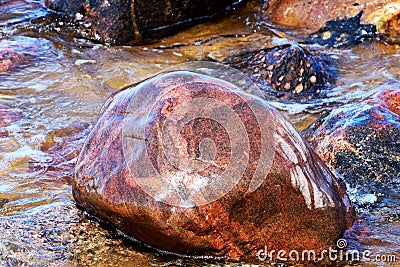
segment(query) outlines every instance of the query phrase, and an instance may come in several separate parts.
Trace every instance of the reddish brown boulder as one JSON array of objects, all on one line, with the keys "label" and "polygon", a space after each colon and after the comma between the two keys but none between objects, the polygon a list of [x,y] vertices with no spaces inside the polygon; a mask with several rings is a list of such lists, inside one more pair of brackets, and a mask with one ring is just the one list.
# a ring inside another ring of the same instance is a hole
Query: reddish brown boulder
[{"label": "reddish brown boulder", "polygon": [[322,0],[315,1],[303,0],[276,0],[269,1],[268,14],[273,22],[289,27],[308,29],[311,31],[315,31],[323,27],[327,21],[347,17],[347,18],[356,16],[361,11],[365,11],[362,19],[362,23],[376,25],[379,32],[387,32],[398,36],[400,32],[399,15],[400,17],[400,1],[384,0],[377,1],[361,0],[356,1],[352,0],[342,0],[338,1]]},{"label": "reddish brown boulder", "polygon": [[175,33],[179,30],[207,17],[210,17],[224,10],[227,6],[232,4],[237,1],[231,0],[206,1],[192,0],[140,0],[126,1],[122,0],[116,1],[51,0],[45,0],[45,5],[50,8],[68,15],[72,17],[90,29],[89,34],[94,38],[100,41],[115,44],[128,43],[132,44]]},{"label": "reddish brown boulder", "polygon": [[314,147],[318,155],[342,177],[342,182],[352,188],[356,188],[367,193],[394,193],[393,190],[398,193],[400,182],[400,114],[399,110],[400,104],[400,91],[384,91],[363,103],[353,103],[334,110],[327,116],[318,120],[305,131],[305,137]]},{"label": "reddish brown boulder", "polygon": [[104,106],[99,120],[89,135],[82,149],[76,166],[73,193],[78,205],[92,214],[118,228],[125,234],[150,246],[168,252],[193,256],[197,255],[219,257],[229,260],[257,261],[256,253],[267,246],[269,250],[313,249],[319,251],[332,245],[353,222],[353,209],[346,194],[335,178],[296,130],[279,112],[272,108],[262,99],[246,93],[234,85],[216,78],[185,71],[176,71],[156,76],[119,92],[112,96]]}]

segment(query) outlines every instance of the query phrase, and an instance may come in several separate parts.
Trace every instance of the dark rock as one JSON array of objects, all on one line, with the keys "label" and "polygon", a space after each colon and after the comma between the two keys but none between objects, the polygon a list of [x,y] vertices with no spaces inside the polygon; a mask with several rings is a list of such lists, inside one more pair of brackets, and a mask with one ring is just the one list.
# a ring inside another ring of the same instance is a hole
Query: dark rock
[{"label": "dark rock", "polygon": [[320,251],[332,245],[353,222],[353,210],[346,194],[335,178],[295,129],[279,112],[272,108],[262,99],[246,93],[232,84],[212,77],[183,71],[177,71],[159,75],[114,94],[104,105],[99,120],[89,135],[82,149],[76,166],[73,193],[78,205],[90,213],[118,228],[125,234],[150,246],[164,251],[183,255],[221,257],[228,260],[258,261],[255,254],[267,245],[269,250],[313,249]]},{"label": "dark rock", "polygon": [[318,120],[304,132],[304,136],[314,147],[318,155],[340,175],[342,183],[351,188],[361,189],[367,193],[386,193],[390,190],[398,190],[400,183],[400,125],[399,106],[400,92],[385,91],[365,102],[349,104],[332,111],[329,115]]},{"label": "dark rock", "polygon": [[334,47],[341,47],[355,45],[362,43],[365,40],[377,37],[377,30],[375,25],[369,24],[361,24],[361,17],[364,11],[362,11],[357,15],[350,18],[331,20],[326,23],[326,26],[315,33],[309,36],[307,42],[310,43],[316,43],[322,45],[326,45]]},{"label": "dark rock", "polygon": [[285,99],[294,99],[303,101],[322,96],[335,84],[335,80],[336,74],[333,60],[325,56],[313,56],[305,49],[297,45],[286,45],[253,52],[248,52],[243,54],[230,57],[224,60],[224,63],[240,70],[251,78],[262,90]]},{"label": "dark rock", "polygon": [[156,0],[110,1],[54,0],[45,0],[45,5],[50,8],[64,13],[82,22],[82,25],[89,25],[91,37],[103,42],[114,44],[134,44],[175,33],[182,28],[221,12],[228,6],[237,1],[230,0],[207,1],[191,0]]}]

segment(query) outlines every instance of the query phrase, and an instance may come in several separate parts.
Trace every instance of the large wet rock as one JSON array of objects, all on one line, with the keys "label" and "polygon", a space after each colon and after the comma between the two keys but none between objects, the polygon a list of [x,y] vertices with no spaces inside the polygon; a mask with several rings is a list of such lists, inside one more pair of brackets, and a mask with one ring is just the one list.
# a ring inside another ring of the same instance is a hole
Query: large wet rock
[{"label": "large wet rock", "polygon": [[400,91],[384,91],[365,102],[349,104],[334,110],[328,115],[318,120],[305,131],[305,137],[314,147],[318,155],[340,175],[342,181],[349,189],[354,188],[368,194],[373,193],[393,194],[398,196],[400,183]]},{"label": "large wet rock", "polygon": [[221,12],[228,6],[237,1],[230,0],[207,1],[191,0],[161,0],[144,1],[140,0],[128,1],[93,1],[71,0],[45,0],[45,5],[50,8],[63,13],[74,18],[87,28],[89,28],[91,37],[100,41],[114,44],[129,43],[138,43],[174,33],[181,29],[198,21],[214,15]]},{"label": "large wet rock", "polygon": [[267,246],[269,250],[313,249],[319,251],[332,245],[353,222],[353,210],[347,195],[332,174],[290,123],[279,112],[272,108],[263,100],[242,90],[230,83],[207,76],[185,71],[176,71],[159,75],[114,94],[104,106],[99,119],[85,142],[76,165],[73,192],[77,204],[90,213],[118,228],[127,235],[158,249],[177,254],[221,257],[231,260],[257,261],[256,253]]},{"label": "large wet rock", "polygon": [[373,0],[375,1],[359,0],[360,1],[348,0],[333,1],[325,0],[314,1],[302,0],[276,0],[269,1],[268,14],[272,21],[285,26],[306,29],[314,31],[324,27],[327,21],[352,17],[356,16],[361,11],[365,11],[361,21],[365,24],[371,24],[376,25],[379,32],[383,32],[398,36],[400,32],[399,15],[400,17],[400,1],[385,0],[381,1]]},{"label": "large wet rock", "polygon": [[224,60],[224,63],[241,71],[250,77],[261,89],[267,93],[275,95],[284,99],[290,99],[298,101],[306,101],[318,97],[322,97],[331,87],[335,85],[336,74],[334,61],[326,56],[320,55],[313,55],[301,46],[297,45],[284,45],[276,47],[259,50],[229,57]]}]

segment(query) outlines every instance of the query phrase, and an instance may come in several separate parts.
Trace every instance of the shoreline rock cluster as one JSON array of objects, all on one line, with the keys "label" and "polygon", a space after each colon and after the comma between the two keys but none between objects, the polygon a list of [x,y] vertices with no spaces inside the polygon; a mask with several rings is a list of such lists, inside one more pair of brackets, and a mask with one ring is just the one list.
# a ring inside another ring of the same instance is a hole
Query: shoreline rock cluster
[{"label": "shoreline rock cluster", "polygon": [[277,250],[314,250],[318,252],[331,246],[353,222],[354,214],[349,198],[334,176],[290,123],[277,111],[260,98],[248,94],[232,84],[216,78],[185,71],[177,71],[159,75],[127,88],[113,95],[106,103],[98,121],[84,144],[77,162],[73,184],[73,195],[80,207],[132,237],[150,246],[164,251],[183,255],[219,257],[231,261],[257,262],[256,252],[266,247]]}]

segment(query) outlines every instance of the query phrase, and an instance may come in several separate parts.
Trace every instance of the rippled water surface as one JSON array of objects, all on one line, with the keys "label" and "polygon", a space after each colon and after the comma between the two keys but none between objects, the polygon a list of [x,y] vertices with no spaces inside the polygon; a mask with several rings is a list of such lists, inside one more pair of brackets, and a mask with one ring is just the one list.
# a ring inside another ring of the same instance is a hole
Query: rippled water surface
[{"label": "rippled water surface", "polygon": [[[0,104],[9,106],[18,118],[5,128],[6,134],[0,135],[0,266],[27,266],[70,266],[96,264],[100,266],[210,266],[215,264],[190,260],[169,258],[127,241],[111,230],[101,226],[76,208],[71,193],[70,180],[76,154],[95,120],[102,104],[111,93],[125,86],[142,80],[179,63],[209,58],[217,60],[242,52],[297,41],[290,36],[296,32],[284,33],[267,25],[253,14],[257,12],[255,5],[250,4],[226,17],[193,27],[176,35],[151,44],[133,47],[123,46],[110,47],[73,36],[75,29],[46,10],[42,1],[0,0],[0,49],[11,49],[23,54],[24,59],[18,67],[0,73]],[[324,101],[313,101],[301,104],[285,103],[271,97],[271,104],[284,112],[300,131],[314,121],[322,112],[343,104],[363,99],[383,89],[400,89],[400,47],[377,41],[372,41],[352,48],[324,50],[338,60],[339,78],[337,86]],[[377,207],[360,209],[356,226],[345,235],[350,247],[390,255],[396,255],[400,266],[400,199],[394,199]],[[364,200],[367,204],[375,201],[373,196]],[[308,47],[312,50],[321,51],[319,47]],[[354,199],[358,194],[350,192]],[[359,265],[370,266],[364,262]]]}]

